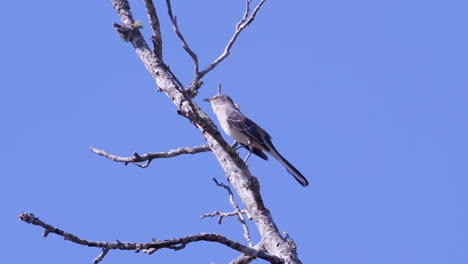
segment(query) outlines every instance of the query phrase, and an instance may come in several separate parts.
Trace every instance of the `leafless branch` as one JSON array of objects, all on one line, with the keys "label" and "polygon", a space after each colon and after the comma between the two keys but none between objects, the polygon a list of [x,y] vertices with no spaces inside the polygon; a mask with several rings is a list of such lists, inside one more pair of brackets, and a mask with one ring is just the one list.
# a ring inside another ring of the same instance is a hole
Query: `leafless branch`
[{"label": "leafless branch", "polygon": [[[234,209],[237,216],[238,220],[241,224],[244,230],[244,236],[249,244],[250,248],[251,247],[253,246],[248,226],[246,222],[242,211],[234,199],[234,195],[229,186],[226,185],[222,183],[218,182],[216,178],[213,178],[213,180],[216,184],[216,185],[225,189],[226,189],[229,195],[229,200]],[[218,220],[218,223],[220,223],[220,220]]]},{"label": "leafless branch", "polygon": [[[215,211],[212,213],[204,214],[199,218],[202,219],[208,217],[213,217],[218,216],[217,224],[221,224],[224,217],[231,216],[237,216],[238,212],[235,211],[231,212],[225,212]],[[248,214],[247,210],[243,209],[245,210],[241,210],[241,213],[247,215],[248,219],[252,219],[248,216]]]},{"label": "leafless branch", "polygon": [[[228,181],[232,184],[256,225],[263,242],[264,248],[269,254],[276,256],[286,263],[301,263],[297,256],[296,248],[291,246],[282,236],[279,232],[278,228],[274,221],[271,213],[266,206],[260,194],[260,185],[257,178],[252,175],[245,164],[226,142],[212,120],[207,115],[192,99],[194,93],[190,93],[185,91],[181,91],[173,78],[169,75],[163,62],[150,49],[133,18],[128,0],[112,0],[112,3],[120,19],[121,26],[117,31],[122,39],[129,42],[133,47],[136,53],[148,71],[155,80],[159,88],[175,105],[179,113],[184,114],[200,131],[214,155],[226,174]],[[248,18],[243,25],[249,22]]]},{"label": "leafless branch", "polygon": [[246,20],[250,12],[250,2],[251,4],[252,0],[247,0],[246,3],[246,9],[244,13],[244,15],[241,20],[242,21],[239,21],[236,25],[236,29],[238,29],[240,25],[242,25]]},{"label": "leafless branch", "polygon": [[230,262],[230,264],[247,264],[251,262],[256,258],[249,256],[248,256],[244,254],[242,254],[242,255]]},{"label": "leafless branch", "polygon": [[172,9],[171,2],[170,0],[166,0],[166,2],[168,10],[168,14],[170,18],[173,25],[174,30],[176,34],[179,38],[182,41],[184,50],[189,54],[193,61],[194,65],[194,72],[195,80],[199,80],[199,66],[198,57],[196,53],[190,48],[182,33],[181,33],[177,23],[177,17],[173,15]]},{"label": "leafless branch", "polygon": [[240,21],[236,25],[236,29],[233,35],[225,48],[223,53],[209,66],[201,72],[199,70],[199,64],[197,55],[189,46],[182,33],[181,33],[177,23],[177,18],[173,15],[172,8],[170,0],[166,0],[167,5],[168,9],[168,13],[173,25],[174,30],[176,34],[183,43],[183,47],[193,60],[194,64],[194,78],[192,82],[189,86],[187,90],[189,95],[193,97],[197,94],[199,89],[203,83],[200,81],[206,74],[212,70],[228,56],[233,45],[242,31],[255,19],[256,15],[260,9],[263,4],[266,0],[261,0],[253,11],[249,18],[250,10],[250,5],[253,0],[246,0],[246,8],[243,16]]},{"label": "leafless branch", "polygon": [[156,10],[154,5],[153,0],[144,0],[148,15],[150,24],[153,32],[152,36],[152,40],[154,48],[154,52],[158,57],[162,59],[162,38],[160,29],[160,25]]},{"label": "leafless branch", "polygon": [[[124,157],[116,156],[105,151],[97,149],[93,147],[89,147],[91,151],[101,156],[103,156],[117,162],[122,162],[126,165],[131,163],[142,168],[148,167],[150,163],[153,159],[160,158],[169,158],[184,154],[194,154],[211,151],[211,150],[206,144],[201,146],[191,147],[181,147],[177,149],[166,152],[156,152],[146,153],[141,155],[136,152],[133,153],[133,157]],[[144,165],[139,163],[145,161],[147,162]]]},{"label": "leafless branch", "polygon": [[258,12],[266,0],[261,0],[255,8],[249,18],[247,19],[248,14],[250,11],[250,4],[251,0],[246,0],[246,10],[242,18],[236,25],[236,29],[233,35],[225,48],[223,53],[209,66],[204,70],[200,72],[200,79],[213,69],[228,56],[233,45],[237,39],[239,35],[246,27],[250,25],[255,18]]},{"label": "leafless branch", "polygon": [[[229,263],[232,264],[247,264],[253,261],[256,258],[246,255],[247,254],[243,254],[241,255]],[[265,250],[263,242],[261,242],[259,243],[253,247],[254,249],[262,251]]]},{"label": "leafless branch", "polygon": [[79,237],[73,234],[64,231],[42,221],[32,213],[23,213],[18,216],[24,222],[42,227],[50,233],[53,233],[63,237],[64,239],[74,243],[91,247],[95,247],[103,249],[103,252],[95,259],[95,263],[99,262],[107,253],[106,251],[117,249],[122,250],[129,250],[138,251],[143,250],[147,253],[152,253],[160,249],[165,248],[179,250],[183,248],[188,244],[193,242],[202,241],[216,242],[247,255],[257,257],[268,261],[272,263],[281,263],[280,259],[263,251],[256,250],[229,239],[219,234],[205,233],[201,233],[184,237],[164,240],[159,240],[143,243],[135,243],[115,241],[116,242],[94,241],[90,241]]},{"label": "leafless branch", "polygon": [[170,67],[168,67],[170,66],[165,64],[165,66],[172,79],[174,80],[179,87],[180,89],[178,90],[182,91],[184,88],[184,86],[177,77],[172,71]]},{"label": "leafless branch", "polygon": [[107,254],[109,251],[110,250],[106,248],[104,249],[103,249],[101,254],[93,260],[93,262],[94,264],[98,264],[99,262],[103,260],[103,259]]}]

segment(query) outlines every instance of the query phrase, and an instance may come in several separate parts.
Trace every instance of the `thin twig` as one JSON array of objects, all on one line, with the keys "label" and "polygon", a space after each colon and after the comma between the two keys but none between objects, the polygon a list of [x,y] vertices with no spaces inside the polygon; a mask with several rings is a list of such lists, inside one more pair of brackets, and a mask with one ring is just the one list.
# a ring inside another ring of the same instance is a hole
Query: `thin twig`
[{"label": "thin twig", "polygon": [[229,195],[229,200],[235,211],[239,222],[240,222],[244,230],[244,236],[249,244],[250,248],[251,247],[253,246],[248,226],[246,222],[243,214],[242,211],[234,199],[234,195],[230,187],[222,183],[218,182],[216,178],[213,178],[213,180],[216,184],[216,185],[226,189]]},{"label": "thin twig", "polygon": [[154,5],[153,0],[144,0],[147,11],[150,24],[153,32],[152,36],[152,40],[155,54],[161,59],[162,59],[162,38],[160,29],[160,25],[156,10]]},{"label": "thin twig", "polygon": [[255,18],[259,10],[266,0],[261,0],[256,7],[252,13],[249,18],[250,10],[250,4],[252,0],[246,0],[246,8],[242,18],[236,25],[234,34],[233,35],[220,56],[204,70],[195,75],[194,79],[190,85],[187,90],[189,95],[193,97],[198,93],[198,89],[200,88],[202,84],[200,81],[206,74],[212,70],[228,56],[232,47],[240,34]]},{"label": "thin twig", "polygon": [[[133,157],[122,157],[111,154],[103,150],[100,150],[93,147],[89,147],[91,151],[97,154],[105,157],[117,162],[122,162],[126,165],[131,163],[142,168],[148,167],[150,163],[153,159],[160,158],[169,158],[184,154],[194,154],[198,153],[212,151],[206,144],[201,146],[191,147],[181,147],[177,149],[166,152],[156,152],[146,153],[141,155],[136,152],[133,153]],[[144,165],[139,163],[145,161],[147,162]]]},{"label": "thin twig", "polygon": [[[235,211],[226,213],[226,212],[215,211],[212,213],[204,214],[199,218],[202,219],[208,217],[213,217],[218,216],[217,224],[221,224],[224,217],[231,216],[237,216],[239,212]],[[246,214],[248,216],[249,220],[250,218],[248,215],[248,213],[246,209],[242,210],[241,211],[242,214]]]},{"label": "thin twig", "polygon": [[172,79],[176,82],[177,86],[179,86],[179,91],[183,91],[184,90],[184,86],[176,76],[173,72],[172,69],[169,67],[170,66],[165,64],[166,70],[170,75]]},{"label": "thin twig", "polygon": [[236,24],[236,29],[233,35],[225,48],[223,53],[209,66],[204,70],[200,72],[200,78],[201,78],[206,75],[206,74],[212,70],[230,54],[230,50],[237,39],[239,35],[245,28],[251,24],[251,23],[255,18],[258,12],[266,0],[261,0],[257,6],[255,8],[250,16],[247,20],[243,18],[247,16],[250,9],[249,5],[251,0],[247,0],[247,4],[246,10],[243,17],[240,22]]},{"label": "thin twig", "polygon": [[238,29],[240,25],[242,25],[246,20],[250,12],[250,4],[252,0],[247,0],[246,3],[246,12],[245,10],[243,18],[236,24],[236,29]]},{"label": "thin twig", "polygon": [[170,0],[166,0],[166,2],[168,10],[168,14],[170,18],[173,25],[174,30],[176,34],[179,38],[182,41],[184,50],[189,54],[193,61],[194,65],[194,79],[199,80],[199,66],[198,57],[196,53],[190,48],[182,33],[181,33],[177,23],[177,19],[173,14],[172,10],[171,1]]},{"label": "thin twig", "polygon": [[99,262],[103,260],[103,259],[107,254],[109,251],[109,249],[104,249],[101,251],[103,251],[100,255],[93,260],[93,262],[94,264],[98,264]]},{"label": "thin twig", "polygon": [[[281,263],[280,259],[263,251],[256,250],[251,248],[218,234],[206,233],[201,233],[184,237],[161,240],[143,243],[135,243],[115,241],[114,242],[96,241],[90,241],[79,237],[73,234],[64,231],[42,221],[32,213],[23,213],[19,215],[19,219],[27,223],[39,226],[52,233],[62,236],[64,239],[77,244],[100,248],[104,250],[115,250],[113,249],[140,251],[140,250],[149,251],[153,253],[158,250],[164,248],[179,250],[183,248],[188,244],[193,242],[202,241],[216,242],[243,253],[250,256],[254,256],[268,261],[272,263]],[[103,251],[103,253],[95,259],[100,261],[99,257],[103,257],[108,253]]]},{"label": "thin twig", "polygon": [[[155,6],[153,0],[144,0],[148,15],[150,24],[152,28],[153,31],[152,40],[154,48],[154,52],[161,60],[162,62],[163,58],[162,46],[163,47],[162,41],[162,37],[160,29],[160,25]],[[172,71],[168,65],[165,65],[167,71],[175,81],[181,90],[185,89],[183,85]]]}]

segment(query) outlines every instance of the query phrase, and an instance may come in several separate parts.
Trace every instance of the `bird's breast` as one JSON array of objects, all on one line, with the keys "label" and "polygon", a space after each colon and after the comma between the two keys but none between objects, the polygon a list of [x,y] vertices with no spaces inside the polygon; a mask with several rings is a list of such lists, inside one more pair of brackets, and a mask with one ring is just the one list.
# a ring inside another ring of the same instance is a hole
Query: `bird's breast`
[{"label": "bird's breast", "polygon": [[216,109],[215,113],[216,113],[218,119],[221,126],[225,133],[236,141],[243,144],[247,144],[246,145],[250,143],[248,137],[241,131],[239,131],[231,126],[228,122],[228,116],[229,118],[228,112],[223,109]]}]

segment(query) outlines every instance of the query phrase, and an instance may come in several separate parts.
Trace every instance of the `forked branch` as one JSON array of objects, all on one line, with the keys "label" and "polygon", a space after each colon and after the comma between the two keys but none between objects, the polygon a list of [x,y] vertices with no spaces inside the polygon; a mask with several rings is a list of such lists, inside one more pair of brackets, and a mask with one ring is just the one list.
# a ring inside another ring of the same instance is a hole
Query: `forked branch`
[{"label": "forked branch", "polygon": [[240,222],[244,230],[244,236],[249,244],[250,247],[254,247],[253,246],[248,225],[244,216],[244,214],[247,215],[248,219],[252,219],[248,214],[248,210],[241,210],[239,206],[235,201],[233,192],[232,192],[230,187],[222,183],[220,183],[215,179],[217,178],[213,178],[213,180],[216,184],[218,186],[223,188],[227,191],[229,196],[229,200],[235,211],[226,213],[225,212],[215,211],[212,213],[207,214],[203,214],[200,218],[201,219],[208,217],[211,217],[218,216],[217,224],[221,224],[224,217],[231,216],[237,216],[238,221]]},{"label": "forked branch", "polygon": [[236,29],[233,35],[228,43],[225,48],[223,53],[209,66],[204,70],[200,72],[200,78],[204,77],[206,74],[212,70],[230,54],[230,51],[233,45],[242,31],[253,22],[258,12],[266,0],[261,0],[250,15],[249,17],[250,8],[250,4],[251,0],[246,0],[246,9],[244,15],[240,21],[236,25]]},{"label": "forked branch", "polygon": [[234,195],[230,187],[224,184],[217,181],[214,177],[213,180],[216,184],[218,186],[223,188],[227,191],[229,196],[229,200],[235,211],[238,220],[241,224],[244,230],[244,236],[249,244],[250,248],[251,247],[253,246],[248,226],[246,222],[242,211],[237,203],[236,203],[234,199]]},{"label": "forked branch", "polygon": [[19,219],[27,223],[42,227],[44,230],[43,236],[46,237],[49,233],[53,233],[63,237],[64,239],[74,243],[91,247],[101,248],[104,251],[94,260],[94,264],[100,262],[108,252],[108,251],[117,249],[122,250],[131,250],[137,252],[143,251],[148,254],[151,254],[162,248],[177,250],[183,249],[188,244],[193,242],[202,241],[216,242],[238,251],[246,255],[263,259],[273,263],[281,263],[280,259],[265,252],[251,248],[218,234],[206,233],[201,233],[184,237],[161,240],[154,239],[152,242],[138,243],[124,242],[116,241],[112,242],[98,241],[91,241],[79,237],[73,234],[64,231],[42,221],[32,213],[23,213],[19,215]]},{"label": "forked branch", "polygon": [[182,33],[181,32],[177,23],[177,17],[173,15],[171,0],[166,0],[168,11],[169,16],[173,25],[174,30],[179,39],[182,41],[184,50],[189,54],[193,61],[194,65],[194,78],[187,90],[189,95],[192,97],[196,96],[197,93],[202,84],[201,79],[208,73],[212,70],[228,56],[232,47],[240,34],[246,27],[250,25],[255,18],[258,12],[266,0],[261,0],[255,8],[252,13],[250,13],[251,9],[250,5],[253,0],[246,0],[246,6],[245,11],[240,21],[236,24],[235,31],[229,42],[227,44],[222,54],[213,62],[207,68],[200,72],[199,67],[199,63],[197,54],[190,48]]}]

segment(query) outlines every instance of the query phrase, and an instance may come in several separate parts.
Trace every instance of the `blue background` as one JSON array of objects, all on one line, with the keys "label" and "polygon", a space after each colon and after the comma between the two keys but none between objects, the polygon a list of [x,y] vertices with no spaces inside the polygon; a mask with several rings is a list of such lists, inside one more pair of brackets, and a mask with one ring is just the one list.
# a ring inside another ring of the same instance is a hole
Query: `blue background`
[{"label": "blue background", "polygon": [[[303,263],[468,263],[468,139],[468,36],[468,2],[460,0],[436,1],[336,1],[267,1],[254,23],[242,34],[233,48],[231,56],[208,75],[196,101],[213,117],[210,106],[201,99],[215,94],[218,83],[240,106],[243,112],[269,131],[277,147],[310,181],[310,187],[302,188],[274,159],[267,162],[255,157],[249,161],[251,172],[260,179],[264,199],[282,232],[288,232],[298,245],[298,253]],[[123,156],[139,153],[165,151],[182,146],[202,145],[205,141],[199,131],[176,113],[176,108],[164,94],[155,92],[155,83],[140,62],[130,44],[119,39],[111,24],[119,20],[109,1],[44,1],[8,1],[2,3],[0,55],[1,159],[0,212],[2,260],[6,263],[91,263],[101,250],[70,243],[53,234],[45,239],[41,237],[42,229],[19,221],[16,216],[23,211],[32,212],[48,223],[90,240],[147,242],[153,238],[164,239],[202,232],[216,232],[244,243],[241,226],[233,219],[227,219],[219,226],[214,219],[198,220],[199,215],[217,210],[232,211],[225,190],[215,186],[211,177],[226,182],[221,169],[211,153],[156,160],[146,169],[116,163],[91,153],[88,148],[92,146]],[[173,8],[185,37],[199,56],[202,69],[222,52],[244,10],[244,1],[174,1]],[[220,245],[207,242],[192,244],[182,251],[162,250],[150,256],[126,251],[111,251],[102,263],[226,263],[240,254]],[[191,61],[172,31],[163,1],[156,1],[162,25],[165,61],[186,85],[191,81],[193,68]],[[143,22],[146,39],[151,35],[142,1],[131,1],[134,18]],[[253,232],[255,243],[259,235]]]}]

